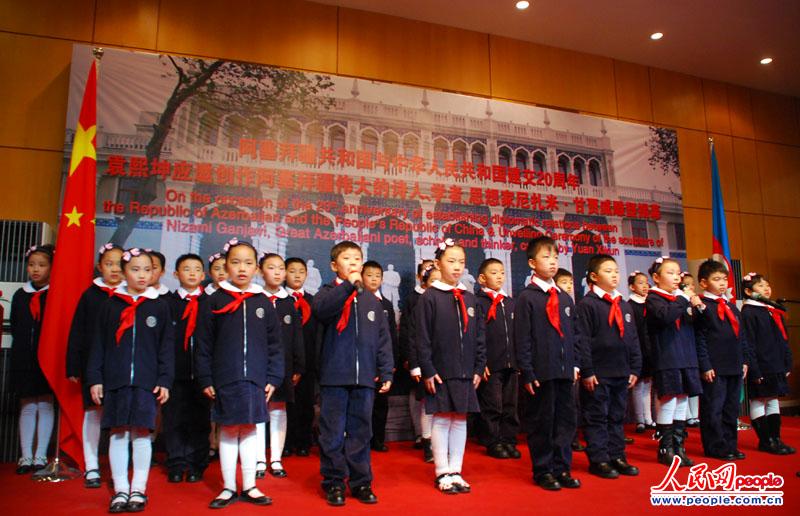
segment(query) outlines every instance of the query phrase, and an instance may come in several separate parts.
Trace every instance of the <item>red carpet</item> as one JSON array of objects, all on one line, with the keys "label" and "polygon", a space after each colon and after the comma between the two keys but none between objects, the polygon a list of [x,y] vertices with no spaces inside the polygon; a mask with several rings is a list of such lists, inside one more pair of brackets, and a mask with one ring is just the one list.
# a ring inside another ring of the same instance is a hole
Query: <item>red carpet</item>
[{"label": "red carpet", "polygon": [[[642,470],[638,477],[605,480],[589,475],[587,459],[583,453],[575,453],[573,475],[583,482],[583,488],[552,493],[544,491],[531,483],[530,463],[525,445],[519,446],[524,455],[521,460],[496,460],[487,457],[481,448],[473,443],[468,444],[463,476],[472,484],[473,493],[447,497],[433,488],[433,466],[422,462],[420,451],[414,450],[409,442],[390,443],[391,451],[383,454],[373,453],[374,488],[380,502],[374,506],[365,506],[349,498],[345,508],[331,508],[324,503],[319,486],[319,460],[315,454],[308,458],[288,457],[284,462],[290,477],[279,480],[268,477],[258,482],[259,487],[274,499],[272,507],[255,507],[241,502],[221,511],[206,510],[206,506],[221,488],[219,465],[213,462],[200,484],[168,484],[163,469],[152,468],[148,488],[150,502],[145,512],[151,514],[317,514],[321,513],[376,514],[423,514],[430,515],[480,511],[487,515],[502,514],[609,514],[628,515],[650,511],[677,514],[681,511],[703,511],[698,508],[655,508],[650,505],[649,490],[663,479],[666,468],[655,463],[656,443],[649,438],[650,433],[638,435],[630,432],[636,443],[628,446],[628,460]],[[111,492],[110,487],[94,490],[83,489],[81,480],[58,483],[35,483],[27,477],[14,475],[14,464],[3,464],[0,469],[3,514],[105,514]],[[767,508],[772,513],[800,514],[800,479],[795,475],[800,468],[800,455],[775,456],[756,451],[756,435],[751,431],[739,432],[740,447],[747,455],[747,460],[736,462],[739,474],[765,474],[771,471],[785,478],[783,507]],[[702,458],[698,429],[690,429],[688,452],[696,462],[706,461],[711,469],[721,465],[721,461]],[[786,442],[800,449],[800,418],[785,417],[783,436]],[[713,508],[714,511],[752,512],[753,508]],[[687,471],[682,469],[677,478],[682,482],[686,481]],[[102,473],[108,478],[107,466]]]}]

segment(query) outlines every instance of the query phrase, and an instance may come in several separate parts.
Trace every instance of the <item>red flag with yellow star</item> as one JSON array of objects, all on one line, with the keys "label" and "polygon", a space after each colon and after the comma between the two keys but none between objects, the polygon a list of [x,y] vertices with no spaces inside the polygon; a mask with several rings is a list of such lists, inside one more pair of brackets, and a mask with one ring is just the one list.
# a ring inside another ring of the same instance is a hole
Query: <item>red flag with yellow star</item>
[{"label": "red flag with yellow star", "polygon": [[91,283],[93,276],[95,229],[94,225],[96,190],[96,64],[93,59],[87,79],[78,123],[76,128],[67,178],[65,183],[61,215],[59,221],[55,254],[51,271],[49,292],[39,345],[38,355],[41,367],[57,398],[60,409],[60,448],[84,468],[82,442],[83,404],[80,385],[69,381],[66,376],[66,349],[72,318],[81,295]]}]

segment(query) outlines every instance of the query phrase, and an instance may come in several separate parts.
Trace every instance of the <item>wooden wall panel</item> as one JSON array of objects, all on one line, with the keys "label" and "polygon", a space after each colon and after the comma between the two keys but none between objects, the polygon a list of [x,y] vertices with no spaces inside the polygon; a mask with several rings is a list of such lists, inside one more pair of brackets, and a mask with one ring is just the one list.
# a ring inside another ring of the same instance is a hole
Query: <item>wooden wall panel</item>
[{"label": "wooden wall panel", "polygon": [[712,250],[710,237],[712,226],[712,215],[710,209],[696,208],[686,207],[684,204],[684,224],[686,237],[687,253],[688,260],[704,259],[710,256]]},{"label": "wooden wall panel", "polygon": [[726,84],[714,81],[703,79],[702,83],[706,122],[707,128],[709,132],[731,135],[731,127]]},{"label": "wooden wall panel", "polygon": [[800,197],[800,147],[796,147],[762,142],[756,142],[756,149],[759,177],[763,202],[763,212],[767,214],[789,216],[797,216]]},{"label": "wooden wall panel", "polygon": [[679,158],[681,170],[681,188],[684,206],[706,208],[711,208],[711,202],[710,154],[706,132],[684,129],[678,129]]},{"label": "wooden wall panel", "polygon": [[4,0],[0,3],[0,30],[35,35],[85,41],[92,40],[94,9],[94,0],[28,0],[24,1]]},{"label": "wooden wall panel", "polygon": [[300,1],[286,2],[279,0],[230,0],[226,2],[207,2],[199,3],[193,0],[173,0],[160,3],[157,49],[161,51],[214,57],[334,73],[336,69],[337,30],[336,7]]},{"label": "wooden wall panel", "polygon": [[728,84],[727,87],[727,95],[732,135],[747,138],[754,138],[753,120],[750,96],[750,90],[744,87]]},{"label": "wooden wall panel", "polygon": [[464,92],[488,96],[490,92],[489,58],[488,35],[481,33],[363,11],[341,8],[339,16],[339,39],[338,70],[341,74]]},{"label": "wooden wall panel", "polygon": [[651,91],[653,105],[654,121],[660,124],[702,130],[706,129],[704,110],[702,81],[698,78],[674,72],[651,68],[650,71]]},{"label": "wooden wall panel", "polygon": [[738,199],[738,206],[741,211],[753,213],[761,213],[763,208],[760,181],[756,156],[755,141],[741,138],[733,138],[733,153]]},{"label": "wooden wall panel", "polygon": [[776,217],[765,215],[764,219],[766,247],[769,264],[769,279],[773,286],[773,297],[783,297],[795,299],[800,299],[800,270],[797,253],[800,248],[800,218],[792,217]]},{"label": "wooden wall panel", "polygon": [[56,229],[57,217],[56,213],[60,201],[61,179],[63,156],[63,151],[43,151],[0,147],[0,161],[3,165],[4,188],[0,189],[0,219],[32,220],[46,222]]},{"label": "wooden wall panel", "polygon": [[769,268],[766,243],[765,239],[764,218],[761,214],[755,214],[739,213],[739,219],[741,234],[741,242],[742,246],[741,253],[738,257],[742,262],[743,275],[752,271],[766,274]]},{"label": "wooden wall panel", "polygon": [[800,145],[800,129],[795,109],[794,98],[767,92],[752,90],[751,97],[755,134],[756,139],[766,141],[795,145]]},{"label": "wooden wall panel", "polygon": [[614,67],[611,59],[511,39],[493,35],[490,40],[491,56],[492,96],[561,107],[594,113],[615,116],[617,112],[614,79]]},{"label": "wooden wall panel", "polygon": [[102,44],[149,49],[155,49],[158,26],[158,18],[159,0],[140,0],[133,2],[126,0],[97,0],[94,37],[96,43]]},{"label": "wooden wall panel", "polygon": [[65,121],[69,82],[69,64],[71,59],[72,43],[68,41],[0,33],[0,48],[10,50],[0,52],[0,67],[6,77],[14,80],[0,80],[0,145],[57,150],[63,150]]},{"label": "wooden wall panel", "polygon": [[614,60],[614,73],[616,90],[618,114],[619,117],[640,121],[652,122],[653,118],[649,76],[649,70],[646,66]]}]

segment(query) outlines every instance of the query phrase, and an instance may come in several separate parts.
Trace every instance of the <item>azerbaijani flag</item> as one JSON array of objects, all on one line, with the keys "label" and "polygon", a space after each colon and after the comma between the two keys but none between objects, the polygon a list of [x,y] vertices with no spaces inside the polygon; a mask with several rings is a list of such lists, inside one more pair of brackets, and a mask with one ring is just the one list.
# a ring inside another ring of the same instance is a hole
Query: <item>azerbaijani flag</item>
[{"label": "azerbaijani flag", "polygon": [[725,264],[729,272],[728,281],[729,289],[732,299],[736,300],[735,283],[731,275],[732,273],[731,258],[726,221],[723,198],[720,181],[719,170],[713,140],[710,141],[711,158],[712,190],[712,258]]},{"label": "azerbaijani flag", "polygon": [[66,359],[67,343],[73,315],[81,295],[91,283],[93,275],[95,229],[96,153],[96,65],[93,59],[88,75],[79,118],[75,133],[67,178],[65,183],[63,200],[57,235],[57,248],[51,272],[50,287],[40,340],[38,354],[41,367],[57,398],[60,409],[60,448],[79,464],[81,469],[85,468],[82,445],[83,403],[80,384],[69,382],[66,376]]}]

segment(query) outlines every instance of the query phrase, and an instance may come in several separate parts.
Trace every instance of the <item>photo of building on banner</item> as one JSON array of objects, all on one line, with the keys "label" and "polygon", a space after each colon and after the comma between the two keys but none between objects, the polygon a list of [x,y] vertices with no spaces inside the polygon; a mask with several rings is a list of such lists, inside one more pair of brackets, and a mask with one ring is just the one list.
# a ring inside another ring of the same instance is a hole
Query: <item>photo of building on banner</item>
[{"label": "photo of building on banner", "polygon": [[[96,241],[160,249],[171,263],[185,251],[211,256],[232,236],[250,239],[259,250],[304,258],[309,264],[308,290],[313,293],[324,282],[333,281],[328,250],[336,241],[353,240],[362,246],[366,258],[384,265],[384,295],[397,305],[414,286],[416,263],[433,256],[436,243],[448,237],[460,242],[468,254],[464,282],[474,284],[480,262],[489,256],[500,259],[508,270],[506,291],[513,293],[530,281],[524,250],[528,240],[545,233],[559,242],[560,266],[576,272],[576,297],[584,294],[580,280],[590,255],[600,252],[614,255],[623,274],[647,268],[656,256],[671,255],[685,264],[685,242],[676,133],[671,130],[493,100],[370,81],[223,61],[212,61],[107,49],[98,73],[97,192]],[[91,47],[76,44],[73,52],[72,79],[65,145],[65,168],[68,163],[80,99],[74,87],[91,63]],[[170,274],[163,282],[174,289]]]}]

